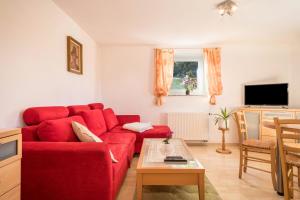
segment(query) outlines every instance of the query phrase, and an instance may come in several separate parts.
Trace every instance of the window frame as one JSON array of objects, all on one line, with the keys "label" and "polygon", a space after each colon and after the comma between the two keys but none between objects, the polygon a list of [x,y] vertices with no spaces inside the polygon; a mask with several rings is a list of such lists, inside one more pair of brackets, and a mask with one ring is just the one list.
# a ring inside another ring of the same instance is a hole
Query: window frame
[{"label": "window frame", "polygon": [[[205,69],[204,60],[203,56],[202,49],[178,49],[180,50],[175,50],[174,57],[174,65],[175,67],[175,62],[196,62],[198,63],[197,76],[197,86],[201,85],[202,87],[200,90],[198,86],[196,90],[199,92],[197,92],[193,91],[189,96],[206,96],[208,95],[207,84],[207,78],[206,73],[207,75],[207,70]],[[167,96],[187,96],[185,93],[179,94],[179,91],[175,91],[175,90],[170,88],[169,95]]]}]

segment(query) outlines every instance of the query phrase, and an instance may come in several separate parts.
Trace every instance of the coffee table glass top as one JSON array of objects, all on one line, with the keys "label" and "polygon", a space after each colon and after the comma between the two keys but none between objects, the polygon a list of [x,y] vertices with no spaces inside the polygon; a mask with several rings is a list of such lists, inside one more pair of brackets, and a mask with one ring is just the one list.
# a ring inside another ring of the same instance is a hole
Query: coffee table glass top
[{"label": "coffee table glass top", "polygon": [[[143,147],[144,153],[143,151],[144,154],[142,162],[142,167],[149,168],[147,167],[153,168],[151,167],[168,168],[180,168],[187,169],[202,168],[201,164],[196,160],[193,157],[187,148],[187,146],[185,145],[183,140],[179,139],[170,139],[169,142],[171,144],[166,144],[162,141],[165,139],[144,139]],[[177,164],[164,163],[164,160],[166,156],[181,156],[188,161],[187,164]]]}]

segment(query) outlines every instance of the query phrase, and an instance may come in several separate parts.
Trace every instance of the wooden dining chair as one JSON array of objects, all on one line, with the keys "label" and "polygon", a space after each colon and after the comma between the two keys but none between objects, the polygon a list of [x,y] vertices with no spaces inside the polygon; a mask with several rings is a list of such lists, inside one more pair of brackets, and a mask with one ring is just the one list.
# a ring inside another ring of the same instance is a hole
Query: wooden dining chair
[{"label": "wooden dining chair", "polygon": [[293,167],[298,167],[298,186],[299,188],[299,179],[300,157],[300,143],[291,143],[290,140],[294,140],[299,141],[300,139],[300,119],[282,119],[274,118],[274,122],[276,127],[276,133],[278,144],[279,151],[280,155],[280,160],[282,168],[283,183],[284,189],[284,199],[286,200],[293,199],[295,189],[299,191],[297,188],[294,188],[293,179],[294,175],[293,171]]},{"label": "wooden dining chair", "polygon": [[[271,141],[264,141],[256,139],[248,139],[248,136],[246,120],[245,115],[243,111],[239,111],[235,113],[235,118],[237,126],[239,140],[240,152],[239,178],[242,178],[242,174],[243,172],[247,173],[247,168],[251,168],[257,170],[266,172],[271,173],[272,182],[274,190],[276,190],[276,174],[275,176],[276,170],[276,151],[275,153],[276,146],[275,142],[270,140]],[[271,165],[271,169],[270,171],[248,165],[248,161],[264,163],[266,163]],[[270,159],[265,159],[257,156],[257,152],[259,154],[265,154],[270,155]],[[253,154],[254,155],[249,155],[249,153]]]}]

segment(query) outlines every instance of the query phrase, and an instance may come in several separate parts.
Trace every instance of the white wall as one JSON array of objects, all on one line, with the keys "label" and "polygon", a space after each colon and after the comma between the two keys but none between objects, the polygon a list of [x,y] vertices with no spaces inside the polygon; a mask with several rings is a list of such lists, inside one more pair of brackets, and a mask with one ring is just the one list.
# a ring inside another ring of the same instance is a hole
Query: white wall
[{"label": "white wall", "polygon": [[[96,72],[97,62],[97,45],[75,22],[62,11],[50,0],[1,0],[0,5],[0,77],[0,128],[21,126],[22,122],[20,115],[23,109],[31,106],[83,104],[95,101],[101,92],[96,77],[99,73]],[[83,65],[84,75],[79,75],[67,72],[66,67],[66,38],[68,34],[73,37],[83,44]]]},{"label": "white wall", "polygon": [[[150,121],[154,123],[166,123],[166,117],[165,113],[178,111],[189,112],[216,112],[219,107],[226,106],[230,108],[234,108],[242,105],[242,89],[244,84],[255,83],[280,82],[289,82],[291,88],[296,87],[295,82],[290,80],[296,76],[292,77],[290,72],[298,67],[293,61],[293,57],[296,53],[289,43],[260,43],[240,42],[242,43],[220,44],[216,46],[222,46],[222,70],[224,90],[223,95],[217,98],[217,106],[209,106],[208,101],[209,97],[198,97],[194,96],[184,97],[172,96],[165,98],[165,104],[160,107],[154,106],[153,87],[154,72],[153,59],[153,50],[155,46],[105,46],[101,47],[101,79],[102,93],[106,105],[114,108],[119,114],[136,113],[141,115],[143,121]],[[220,142],[220,135],[213,124],[213,120],[210,120],[210,142]],[[231,133],[227,135],[228,142],[237,142],[237,136],[235,132],[235,127],[232,122]],[[300,97],[293,93],[291,95],[291,106],[295,106],[296,98]]]}]

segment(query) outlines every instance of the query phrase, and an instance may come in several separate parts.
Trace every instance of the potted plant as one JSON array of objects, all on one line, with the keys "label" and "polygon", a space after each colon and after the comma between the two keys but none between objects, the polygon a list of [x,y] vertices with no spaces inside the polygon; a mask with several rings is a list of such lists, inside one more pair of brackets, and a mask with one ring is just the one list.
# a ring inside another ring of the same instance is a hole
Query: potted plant
[{"label": "potted plant", "polygon": [[230,128],[229,127],[229,120],[232,115],[233,115],[233,111],[229,112],[226,107],[220,109],[220,113],[213,114],[215,117],[215,125],[218,124],[219,128],[226,129]]},{"label": "potted plant", "polygon": [[184,87],[186,91],[186,95],[190,95],[190,94],[193,90],[197,88],[197,81],[196,79],[191,77],[188,72],[182,79],[182,84]]},{"label": "potted plant", "polygon": [[174,149],[173,150],[173,146],[174,145],[170,144],[169,139],[170,141],[171,137],[168,137],[164,139],[163,142],[164,144],[163,151],[166,156],[171,155]]}]

